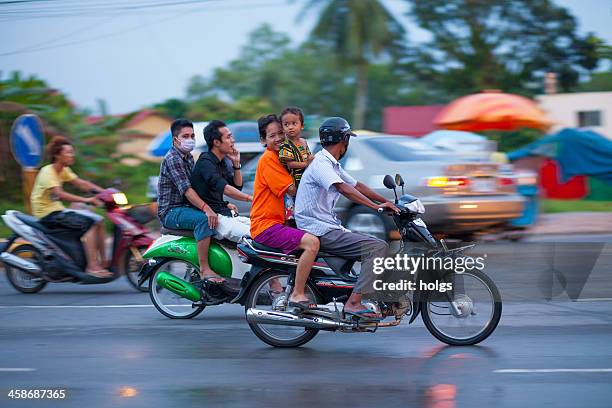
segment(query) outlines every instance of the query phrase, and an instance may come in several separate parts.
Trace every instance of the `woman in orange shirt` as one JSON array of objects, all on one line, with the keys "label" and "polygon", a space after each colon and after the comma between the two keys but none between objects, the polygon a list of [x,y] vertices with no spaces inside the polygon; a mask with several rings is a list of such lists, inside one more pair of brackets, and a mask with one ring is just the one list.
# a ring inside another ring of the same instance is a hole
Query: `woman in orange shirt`
[{"label": "woman in orange shirt", "polygon": [[255,176],[253,202],[250,214],[251,220],[251,235],[255,241],[261,244],[282,250],[286,255],[298,249],[304,250],[298,261],[294,288],[289,298],[289,306],[304,309],[316,307],[304,293],[306,281],[316,258],[319,248],[319,241],[317,237],[305,232],[285,225],[285,209],[284,198],[285,194],[295,195],[296,189],[293,179],[280,162],[278,154],[281,145],[285,140],[281,123],[276,115],[272,114],[259,118],[258,123],[260,138],[267,147],[258,163]]}]

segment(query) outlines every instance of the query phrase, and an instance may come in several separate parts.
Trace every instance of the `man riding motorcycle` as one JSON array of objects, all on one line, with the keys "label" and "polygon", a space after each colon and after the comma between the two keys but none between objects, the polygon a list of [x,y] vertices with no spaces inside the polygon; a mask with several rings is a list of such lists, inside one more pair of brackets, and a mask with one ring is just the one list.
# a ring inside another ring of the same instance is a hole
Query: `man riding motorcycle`
[{"label": "man riding motorcycle", "polygon": [[381,316],[361,303],[363,293],[372,292],[374,258],[386,256],[388,248],[387,243],[379,239],[363,234],[350,231],[342,226],[334,211],[334,206],[341,194],[357,204],[376,210],[383,209],[397,214],[401,211],[393,204],[364,184],[353,179],[341,166],[339,162],[348,150],[350,137],[355,136],[346,120],[339,117],[333,117],[324,121],[318,131],[323,148],[303,174],[297,195],[295,217],[298,228],[318,237],[320,241],[320,250],[338,256],[362,261],[361,273],[351,295],[344,306],[344,314],[366,320],[380,320]]}]

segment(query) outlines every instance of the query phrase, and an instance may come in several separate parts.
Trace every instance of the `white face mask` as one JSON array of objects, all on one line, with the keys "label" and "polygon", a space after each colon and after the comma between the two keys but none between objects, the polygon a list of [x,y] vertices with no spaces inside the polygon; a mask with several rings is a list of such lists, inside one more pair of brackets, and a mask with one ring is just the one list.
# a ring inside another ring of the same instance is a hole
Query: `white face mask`
[{"label": "white face mask", "polygon": [[195,147],[195,140],[191,139],[186,139],[188,140],[182,140],[180,143],[180,150],[185,153],[188,153],[192,151]]}]

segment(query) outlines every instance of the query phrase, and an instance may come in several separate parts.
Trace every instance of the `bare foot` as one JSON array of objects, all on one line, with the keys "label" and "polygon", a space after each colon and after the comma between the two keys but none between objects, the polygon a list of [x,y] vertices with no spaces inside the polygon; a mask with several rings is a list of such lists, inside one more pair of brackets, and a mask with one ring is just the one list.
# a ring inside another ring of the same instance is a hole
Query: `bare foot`
[{"label": "bare foot", "polygon": [[278,278],[274,278],[276,279],[272,279],[269,284],[270,286],[271,291],[278,293],[280,293],[284,291],[284,289]]},{"label": "bare foot", "polygon": [[305,295],[295,295],[292,293],[289,298],[289,301],[294,302],[308,302],[311,300]]}]

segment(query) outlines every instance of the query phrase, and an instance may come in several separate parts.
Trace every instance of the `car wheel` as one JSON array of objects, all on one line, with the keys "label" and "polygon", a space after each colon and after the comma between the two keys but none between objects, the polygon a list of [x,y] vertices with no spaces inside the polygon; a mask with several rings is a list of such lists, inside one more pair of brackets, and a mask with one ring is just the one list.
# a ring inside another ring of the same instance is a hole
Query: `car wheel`
[{"label": "car wheel", "polygon": [[356,206],[350,210],[346,218],[346,227],[352,231],[365,234],[387,241],[390,233],[394,229],[391,217],[385,214],[380,214],[368,208],[361,206]]}]

